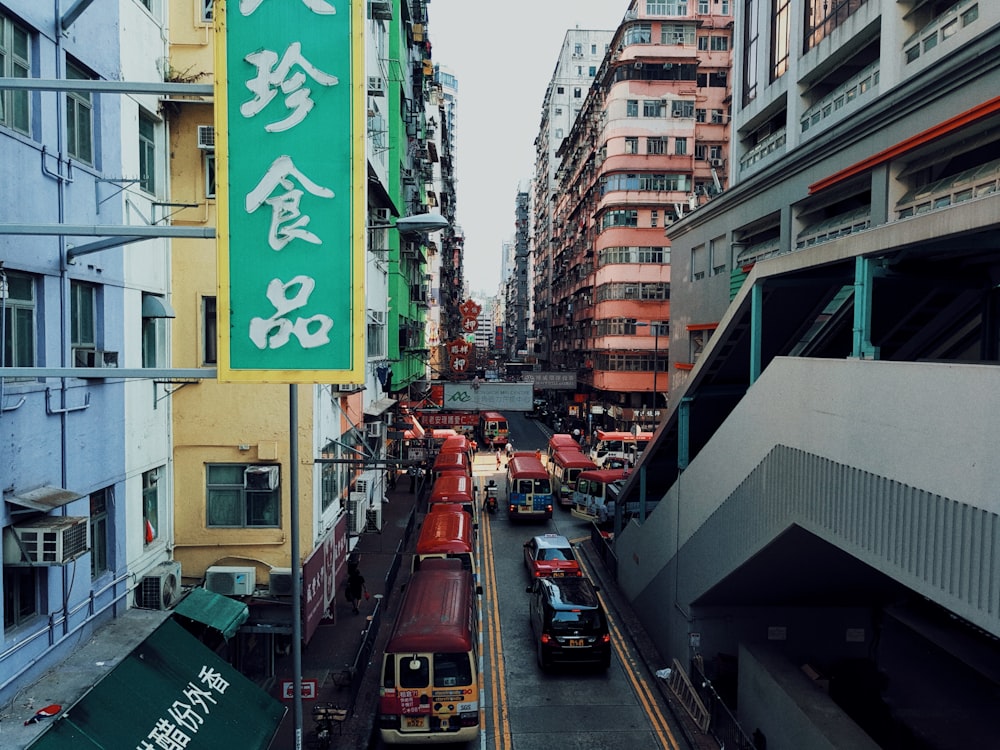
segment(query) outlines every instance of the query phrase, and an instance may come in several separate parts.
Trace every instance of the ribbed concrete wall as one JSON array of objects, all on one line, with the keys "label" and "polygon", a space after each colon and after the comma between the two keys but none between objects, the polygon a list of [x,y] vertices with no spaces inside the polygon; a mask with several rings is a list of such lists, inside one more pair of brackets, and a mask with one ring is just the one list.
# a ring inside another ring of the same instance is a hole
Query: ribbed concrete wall
[{"label": "ribbed concrete wall", "polygon": [[620,583],[657,637],[664,654],[686,657],[687,630],[699,628],[686,622],[689,605],[795,523],[993,634],[1000,635],[1000,465],[994,455],[1000,436],[1000,368],[972,365],[783,359],[773,362],[724,425],[697,457],[643,526],[629,526],[619,539]]}]

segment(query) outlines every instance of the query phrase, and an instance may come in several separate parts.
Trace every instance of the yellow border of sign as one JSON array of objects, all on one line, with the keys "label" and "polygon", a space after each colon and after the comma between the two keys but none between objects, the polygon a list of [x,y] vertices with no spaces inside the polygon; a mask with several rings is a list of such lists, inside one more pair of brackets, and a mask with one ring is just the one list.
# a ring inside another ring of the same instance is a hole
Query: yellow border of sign
[{"label": "yellow border of sign", "polygon": [[349,0],[351,24],[351,208],[350,250],[352,259],[351,314],[351,368],[338,370],[231,370],[229,313],[230,306],[229,251],[228,96],[226,33],[227,0],[215,0],[215,60],[214,85],[216,146],[217,222],[216,232],[218,344],[217,379],[221,382],[299,383],[345,384],[365,382],[365,340],[367,327],[365,303],[365,226],[367,199],[365,136],[366,89],[365,85],[364,0]]}]

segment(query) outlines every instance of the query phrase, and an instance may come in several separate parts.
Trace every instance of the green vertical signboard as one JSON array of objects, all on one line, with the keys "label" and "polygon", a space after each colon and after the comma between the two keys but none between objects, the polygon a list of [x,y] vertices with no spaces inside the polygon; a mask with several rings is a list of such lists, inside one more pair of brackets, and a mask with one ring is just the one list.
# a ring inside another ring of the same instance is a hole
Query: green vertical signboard
[{"label": "green vertical signboard", "polygon": [[364,304],[364,87],[363,0],[236,0],[216,4],[216,130],[218,209],[219,380],[251,382],[342,383],[363,381]]}]

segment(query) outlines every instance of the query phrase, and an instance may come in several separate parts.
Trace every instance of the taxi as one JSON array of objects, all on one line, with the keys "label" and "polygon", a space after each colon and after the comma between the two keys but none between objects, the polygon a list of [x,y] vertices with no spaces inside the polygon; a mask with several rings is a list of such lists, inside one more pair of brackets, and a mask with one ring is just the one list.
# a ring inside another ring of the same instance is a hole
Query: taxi
[{"label": "taxi", "polygon": [[582,577],[582,572],[570,542],[565,536],[549,533],[535,536],[526,541],[523,546],[524,563],[532,579],[541,578],[576,577]]}]

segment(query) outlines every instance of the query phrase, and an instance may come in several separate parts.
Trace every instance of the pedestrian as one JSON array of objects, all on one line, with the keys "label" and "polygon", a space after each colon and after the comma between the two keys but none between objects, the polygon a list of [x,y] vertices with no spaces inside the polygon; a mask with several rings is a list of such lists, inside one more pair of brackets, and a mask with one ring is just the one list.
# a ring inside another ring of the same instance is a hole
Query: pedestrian
[{"label": "pedestrian", "polygon": [[496,452],[496,469],[500,471],[501,465],[501,453],[499,447]]},{"label": "pedestrian", "polygon": [[506,453],[508,458],[512,457],[514,453],[514,449],[512,444],[513,443],[509,442],[506,445]]},{"label": "pedestrian", "polygon": [[354,613],[358,615],[360,601],[363,595],[367,599],[369,595],[364,577],[360,571],[358,562],[349,560],[348,563],[348,575],[345,590],[346,596],[351,605]]},{"label": "pedestrian", "polygon": [[477,442],[473,439],[472,441],[471,439],[471,445],[472,457],[475,458],[477,452],[478,446]]},{"label": "pedestrian", "polygon": [[411,494],[415,493],[418,470],[416,466],[411,466],[408,470],[408,475],[410,480],[409,491]]}]

